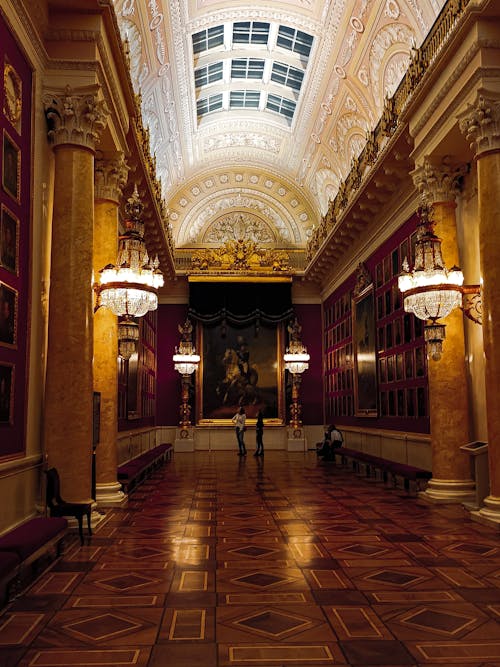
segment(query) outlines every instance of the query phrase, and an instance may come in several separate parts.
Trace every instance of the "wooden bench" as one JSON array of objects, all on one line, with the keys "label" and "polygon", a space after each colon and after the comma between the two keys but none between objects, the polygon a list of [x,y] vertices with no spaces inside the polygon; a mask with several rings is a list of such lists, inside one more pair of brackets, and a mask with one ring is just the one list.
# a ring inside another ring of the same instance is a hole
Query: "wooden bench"
[{"label": "wooden bench", "polygon": [[2,604],[8,600],[9,588],[13,581],[19,581],[22,572],[27,566],[36,564],[40,557],[47,553],[52,549],[56,549],[57,557],[60,553],[62,540],[66,534],[68,523],[65,518],[35,517],[15,528],[0,536],[0,600]]},{"label": "wooden bench", "polygon": [[340,460],[343,465],[350,465],[355,473],[373,479],[379,479],[386,484],[391,483],[392,487],[397,487],[398,479],[402,479],[404,489],[410,494],[413,488],[417,491],[422,490],[422,485],[425,485],[432,475],[430,471],[406,464],[389,460],[364,452],[343,447],[338,449],[334,450],[334,457],[340,456]]},{"label": "wooden bench", "polygon": [[169,443],[163,443],[143,453],[137,457],[119,466],[117,474],[118,480],[122,485],[124,492],[128,493],[142,482],[152,471],[171,459],[173,449],[173,445]]}]

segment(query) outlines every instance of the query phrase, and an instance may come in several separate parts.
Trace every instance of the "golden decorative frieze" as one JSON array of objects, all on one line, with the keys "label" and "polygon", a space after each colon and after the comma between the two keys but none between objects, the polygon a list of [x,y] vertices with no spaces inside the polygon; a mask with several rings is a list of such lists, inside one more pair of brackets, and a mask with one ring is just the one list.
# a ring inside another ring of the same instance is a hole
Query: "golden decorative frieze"
[{"label": "golden decorative frieze", "polygon": [[222,272],[253,273],[259,274],[266,273],[288,274],[292,272],[289,255],[284,251],[259,247],[254,241],[239,239],[237,240],[230,240],[218,248],[211,248],[201,249],[193,252],[191,260],[191,273],[208,272],[215,272],[219,274]]}]

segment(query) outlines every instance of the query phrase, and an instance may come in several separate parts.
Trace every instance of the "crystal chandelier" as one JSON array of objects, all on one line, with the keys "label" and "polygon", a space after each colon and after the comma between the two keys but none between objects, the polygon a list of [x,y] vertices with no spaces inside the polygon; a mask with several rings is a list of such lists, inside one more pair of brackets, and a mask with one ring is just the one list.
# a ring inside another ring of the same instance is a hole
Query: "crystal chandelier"
[{"label": "crystal chandelier", "polygon": [[302,345],[304,351],[292,351],[292,346],[290,346],[284,355],[285,367],[286,370],[293,374],[301,374],[309,368],[309,364],[310,356]]},{"label": "crystal chandelier", "polygon": [[132,196],[128,199],[125,209],[128,218],[125,224],[125,233],[119,237],[119,245],[118,256],[116,265],[110,264],[104,267],[100,272],[100,279],[98,287],[99,304],[107,307],[118,316],[125,316],[130,323],[130,318],[144,316],[148,311],[156,309],[158,304],[157,291],[164,284],[163,275],[159,269],[159,262],[157,256],[153,261],[149,258],[143,237],[144,225],[141,218],[144,207],[138,194],[136,185]]},{"label": "crystal chandelier", "polygon": [[174,367],[181,375],[190,375],[195,372],[197,368],[200,361],[200,356],[196,354],[194,348],[192,348],[192,352],[188,353],[181,353],[180,349],[173,355]]},{"label": "crystal chandelier", "polygon": [[450,314],[456,307],[461,307],[463,299],[463,273],[456,265],[447,271],[441,252],[441,241],[433,232],[430,217],[431,210],[427,205],[423,205],[419,211],[420,221],[417,231],[417,238],[415,246],[415,262],[411,271],[407,258],[403,260],[402,272],[398,279],[398,286],[403,296],[404,310],[415,315],[419,319],[431,322],[424,326],[424,336],[427,343],[430,356],[436,361],[441,357],[442,349],[442,342],[445,337],[445,325],[437,322],[438,318],[443,318]]},{"label": "crystal chandelier", "polygon": [[137,343],[139,339],[139,325],[134,320],[129,317],[127,317],[118,323],[118,348],[119,356],[128,361],[132,355],[136,352],[137,347]]}]

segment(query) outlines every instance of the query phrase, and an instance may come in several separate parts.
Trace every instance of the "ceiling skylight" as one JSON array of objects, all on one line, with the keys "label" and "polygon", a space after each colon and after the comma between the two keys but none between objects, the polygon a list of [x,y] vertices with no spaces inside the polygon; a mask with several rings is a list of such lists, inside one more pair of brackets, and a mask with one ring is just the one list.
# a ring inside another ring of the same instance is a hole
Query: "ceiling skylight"
[{"label": "ceiling skylight", "polygon": [[[197,96],[197,120],[213,112],[252,109],[256,111],[277,113],[290,124],[293,118],[306,71],[314,37],[305,32],[276,23],[253,21],[241,21],[215,26],[192,34],[193,56],[195,64],[194,80]],[[218,59],[214,62],[214,49]],[[242,89],[242,81],[248,82]],[[278,93],[281,87],[284,94]]]}]

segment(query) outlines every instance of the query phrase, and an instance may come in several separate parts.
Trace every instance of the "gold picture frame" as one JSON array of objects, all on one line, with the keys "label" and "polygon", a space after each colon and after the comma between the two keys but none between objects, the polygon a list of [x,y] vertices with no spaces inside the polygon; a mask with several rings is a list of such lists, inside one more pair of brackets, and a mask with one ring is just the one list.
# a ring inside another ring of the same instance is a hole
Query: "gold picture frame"
[{"label": "gold picture frame", "polygon": [[15,348],[17,347],[17,322],[18,300],[18,293],[15,289],[0,281],[0,346]]},{"label": "gold picture frame", "polygon": [[13,425],[14,421],[14,392],[15,370],[14,364],[2,362],[0,362],[0,424],[8,424]]},{"label": "gold picture frame", "polygon": [[19,258],[19,232],[20,220],[2,203],[0,211],[0,266],[18,276]]},{"label": "gold picture frame", "polygon": [[378,417],[378,407],[377,396],[378,392],[377,371],[376,336],[375,327],[375,306],[374,285],[372,282],[354,296],[352,309],[353,325],[355,400],[355,416]]},{"label": "gold picture frame", "polygon": [[285,420],[283,356],[284,346],[284,331],[282,323],[269,327],[261,326],[256,337],[254,324],[242,328],[233,326],[227,323],[209,327],[198,324],[197,331],[197,348],[200,352],[201,360],[196,375],[196,422],[198,426],[232,425],[231,419],[237,410],[242,397],[248,420],[251,424],[255,420],[259,409],[263,410],[266,425],[284,425]]},{"label": "gold picture frame", "polygon": [[5,192],[9,194],[19,205],[21,194],[21,152],[19,147],[5,129],[3,132],[2,153],[2,186]]}]

